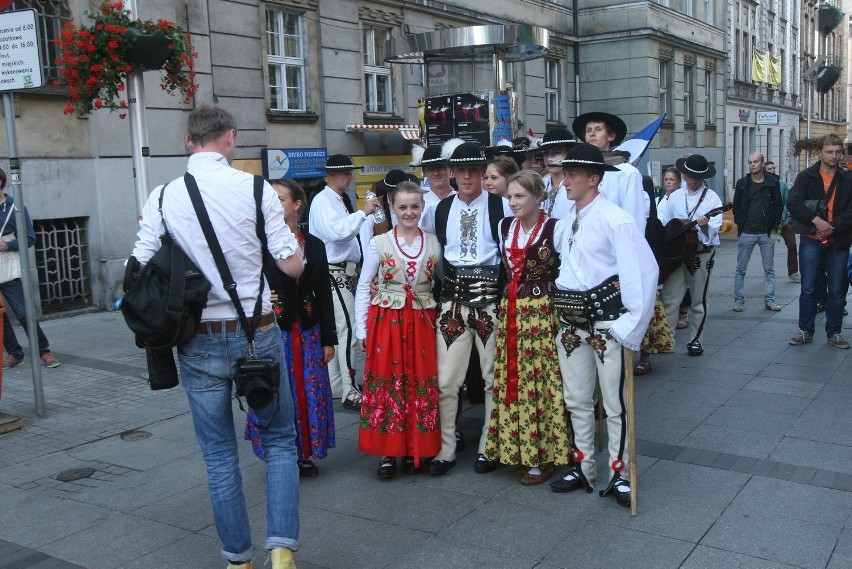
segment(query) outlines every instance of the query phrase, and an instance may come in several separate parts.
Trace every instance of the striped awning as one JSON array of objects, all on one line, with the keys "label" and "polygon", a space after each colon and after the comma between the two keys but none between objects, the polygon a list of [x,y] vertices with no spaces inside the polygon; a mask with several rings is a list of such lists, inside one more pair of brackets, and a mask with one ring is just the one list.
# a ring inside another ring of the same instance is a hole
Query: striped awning
[{"label": "striped awning", "polygon": [[421,130],[419,125],[413,124],[351,124],[346,126],[345,131],[348,132],[389,132],[398,131],[405,139],[415,141],[420,139]]}]

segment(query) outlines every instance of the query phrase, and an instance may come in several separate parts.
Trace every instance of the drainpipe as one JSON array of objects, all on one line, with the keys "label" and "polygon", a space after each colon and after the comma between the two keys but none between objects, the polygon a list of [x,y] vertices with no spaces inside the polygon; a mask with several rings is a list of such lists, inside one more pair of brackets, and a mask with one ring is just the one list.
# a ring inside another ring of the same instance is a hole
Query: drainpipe
[{"label": "drainpipe", "polygon": [[580,115],[580,92],[579,43],[578,0],[573,0],[572,5],[573,34],[575,38],[575,42],[573,46],[573,62],[575,81],[575,117]]}]

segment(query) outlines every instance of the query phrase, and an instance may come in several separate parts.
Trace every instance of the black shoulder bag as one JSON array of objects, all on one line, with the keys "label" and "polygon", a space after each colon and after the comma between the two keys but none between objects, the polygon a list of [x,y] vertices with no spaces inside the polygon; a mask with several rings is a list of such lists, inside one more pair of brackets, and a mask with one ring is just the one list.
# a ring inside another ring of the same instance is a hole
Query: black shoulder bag
[{"label": "black shoulder bag", "polygon": [[[248,321],[237,293],[237,286],[233,278],[213,227],[196,182],[191,174],[185,173],[184,180],[195,211],[220,275],[224,289],[228,294],[237,312],[242,328],[245,332],[248,343],[248,352],[246,357],[237,359],[236,395],[245,397],[248,404],[255,409],[263,409],[276,399],[280,385],[280,361],[272,358],[262,358],[255,353],[254,338],[261,314],[262,298],[265,280],[261,269],[260,274],[260,286],[251,322]],[[263,179],[256,176],[254,180],[254,195],[256,207],[256,231],[262,247],[263,254],[267,248],[264,219],[261,208],[263,185]]]},{"label": "black shoulder bag", "polygon": [[[839,171],[834,177],[827,193],[824,198],[813,200],[804,200],[804,205],[811,214],[811,220],[817,216],[827,221],[827,205],[832,198],[840,179]],[[817,230],[814,224],[810,222],[806,223],[798,221],[795,217],[791,216],[788,226],[793,233],[800,234],[816,234]]]}]

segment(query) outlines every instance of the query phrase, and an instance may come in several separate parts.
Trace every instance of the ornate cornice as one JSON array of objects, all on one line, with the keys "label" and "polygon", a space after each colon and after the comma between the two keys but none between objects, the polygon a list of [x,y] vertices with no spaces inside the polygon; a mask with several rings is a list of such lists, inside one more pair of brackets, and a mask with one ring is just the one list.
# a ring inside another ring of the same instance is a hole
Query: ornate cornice
[{"label": "ornate cornice", "polygon": [[320,0],[267,0],[268,2],[279,5],[304,10],[316,10]]},{"label": "ornate cornice", "polygon": [[401,12],[392,11],[381,9],[376,9],[365,6],[359,7],[359,19],[380,24],[401,25],[404,23],[404,18]]}]

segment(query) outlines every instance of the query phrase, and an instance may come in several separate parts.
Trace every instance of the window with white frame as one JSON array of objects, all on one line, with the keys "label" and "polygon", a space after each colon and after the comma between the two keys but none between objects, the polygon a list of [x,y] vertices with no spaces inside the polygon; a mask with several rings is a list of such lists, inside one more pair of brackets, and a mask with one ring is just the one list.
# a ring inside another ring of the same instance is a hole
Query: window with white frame
[{"label": "window with white frame", "polygon": [[671,99],[670,78],[671,60],[659,60],[659,114],[666,113],[668,114],[667,120],[671,120]]},{"label": "window with white frame", "polygon": [[389,64],[384,62],[385,56],[385,42],[391,38],[391,30],[364,26],[364,71],[366,112],[379,113],[393,113],[393,94],[391,68]]},{"label": "window with white frame", "polygon": [[709,125],[715,124],[715,74],[713,69],[705,69],[705,123]]},{"label": "window with white frame", "polygon": [[60,38],[60,31],[65,24],[72,22],[72,16],[68,0],[14,0],[7,11],[32,9],[36,11],[36,15],[38,30],[38,39],[42,56],[42,66],[46,86],[58,76],[58,69],[55,62],[59,57],[59,51],[54,40]]},{"label": "window with white frame", "polygon": [[545,113],[547,122],[560,122],[560,62],[555,59],[545,59]]},{"label": "window with white frame", "polygon": [[684,122],[690,124],[695,122],[694,102],[695,95],[694,70],[694,66],[684,66],[683,89],[683,98],[684,108],[683,112]]},{"label": "window with white frame", "polygon": [[288,111],[307,111],[305,81],[305,62],[304,49],[305,45],[304,18],[299,14],[268,5],[266,11],[266,25],[267,55],[270,107],[275,110]]}]

